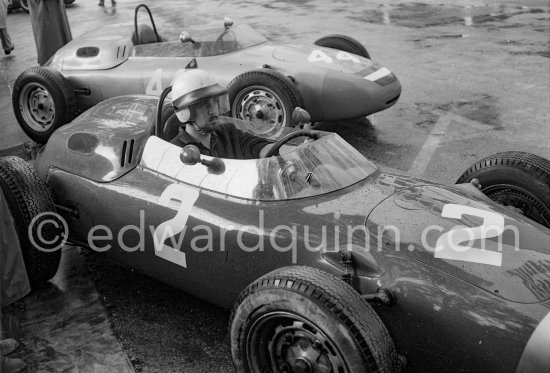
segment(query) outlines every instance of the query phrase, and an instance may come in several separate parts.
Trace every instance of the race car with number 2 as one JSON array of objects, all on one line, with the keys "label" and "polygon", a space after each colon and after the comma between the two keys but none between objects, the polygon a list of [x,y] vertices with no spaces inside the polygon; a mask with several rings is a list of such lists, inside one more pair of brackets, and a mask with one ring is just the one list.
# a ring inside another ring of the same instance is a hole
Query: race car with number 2
[{"label": "race car with number 2", "polygon": [[[77,114],[105,99],[125,94],[160,95],[164,88],[169,87],[178,72],[197,65],[212,74],[219,83],[229,88],[232,116],[255,122],[269,123],[273,126],[290,126],[292,112],[295,107],[306,108],[314,121],[332,121],[368,115],[388,108],[397,102],[401,92],[401,86],[396,76],[383,66],[371,60],[367,50],[356,40],[344,35],[331,35],[321,38],[311,45],[276,45],[246,24],[233,25],[231,21],[226,19],[223,27],[192,32],[171,31],[168,38],[158,33],[149,9],[143,4],[136,8],[135,24],[118,24],[105,26],[80,36],[63,47],[43,67],[33,67],[23,72],[14,83],[12,98],[14,112],[21,127],[31,139],[44,144],[56,128],[71,121]],[[149,13],[152,26],[138,23],[138,11],[143,6]]]},{"label": "race car with number 2", "polygon": [[163,122],[158,120],[159,99],[149,96],[121,96],[104,101],[56,131],[35,158],[35,168],[15,157],[0,159],[0,185],[16,221],[27,272],[34,287],[56,274],[61,245],[67,241],[106,253],[127,265],[219,306],[233,309],[230,324],[231,351],[237,372],[396,372],[405,366],[412,371],[448,371],[538,372],[549,371],[550,301],[550,161],[533,155],[514,152],[500,153],[482,160],[464,173],[460,180],[480,179],[482,192],[469,183],[449,186],[379,168],[336,134],[290,128],[277,129],[270,153],[260,159],[236,160],[200,156],[192,146],[181,148],[168,142]]}]

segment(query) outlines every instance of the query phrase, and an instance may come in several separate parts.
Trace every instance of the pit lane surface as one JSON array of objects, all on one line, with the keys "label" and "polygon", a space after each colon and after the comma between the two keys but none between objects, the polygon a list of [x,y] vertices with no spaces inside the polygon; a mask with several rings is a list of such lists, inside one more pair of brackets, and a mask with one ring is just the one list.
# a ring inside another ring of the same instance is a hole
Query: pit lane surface
[{"label": "pit lane surface", "polygon": [[[436,1],[413,2],[337,1],[313,0],[277,1],[255,0],[227,1],[157,1],[149,3],[160,33],[177,37],[182,26],[221,25],[223,16],[231,16],[236,23],[249,23],[276,42],[307,43],[327,34],[340,33],[355,37],[365,45],[372,57],[396,74],[403,86],[401,98],[393,108],[365,119],[319,124],[319,129],[336,131],[367,156],[379,163],[451,184],[473,161],[495,152],[509,150],[527,151],[550,158],[550,59],[550,5],[547,1],[533,0],[497,2],[462,0],[446,6]],[[114,331],[138,371],[231,371],[227,334],[228,313],[137,274],[113,265],[103,257],[85,256],[97,288],[108,310]],[[27,141],[17,124],[11,108],[11,87],[18,75],[27,68],[35,65],[36,55],[29,17],[23,11],[8,15],[8,27],[16,46],[13,56],[0,58],[0,116],[2,120],[0,150]],[[74,37],[107,23],[133,21],[133,10],[141,1],[119,1],[116,11],[109,7],[101,8],[93,1],[77,0],[67,11]]]}]

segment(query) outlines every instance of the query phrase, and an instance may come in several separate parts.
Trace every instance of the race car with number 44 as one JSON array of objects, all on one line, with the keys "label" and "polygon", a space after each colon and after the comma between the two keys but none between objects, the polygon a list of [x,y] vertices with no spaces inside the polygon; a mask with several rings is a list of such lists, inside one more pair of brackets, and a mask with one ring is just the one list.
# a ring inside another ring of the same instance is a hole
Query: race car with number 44
[{"label": "race car with number 44", "polygon": [[[33,286],[38,286],[55,274],[60,258],[60,248],[66,241],[105,253],[133,268],[222,307],[232,309],[229,328],[232,356],[237,372],[314,372],[333,373],[396,372],[405,367],[413,371],[549,372],[550,368],[549,342],[550,334],[550,161],[528,153],[504,152],[480,160],[463,174],[458,185],[445,185],[377,167],[335,133],[283,127],[269,135],[275,143],[265,158],[240,160],[204,157],[191,145],[181,148],[169,142],[165,126],[157,117],[163,101],[151,96],[123,96],[105,100],[55,132],[36,156],[34,169],[18,157],[0,158],[0,184],[16,223],[26,268]],[[230,118],[241,129],[255,133],[256,125]]]},{"label": "race car with number 44", "polygon": [[[246,24],[233,25],[231,20],[225,19],[223,27],[197,31],[172,31],[165,33],[158,32],[148,7],[141,5],[136,8],[134,23],[105,26],[76,38],[58,51],[44,66],[29,68],[16,79],[12,94],[13,109],[21,127],[30,138],[43,144],[56,128],[71,121],[79,113],[105,99],[126,94],[160,95],[164,88],[169,87],[177,73],[185,69],[198,66],[212,74],[219,83],[229,88],[232,116],[250,121],[268,123],[274,126],[290,126],[292,112],[295,107],[306,108],[314,121],[332,121],[368,115],[388,108],[397,102],[401,91],[400,82],[390,70],[371,60],[366,48],[353,38],[343,35],[331,35],[321,38],[311,45],[276,45]],[[151,26],[138,23],[138,11],[142,8],[148,11]]]}]

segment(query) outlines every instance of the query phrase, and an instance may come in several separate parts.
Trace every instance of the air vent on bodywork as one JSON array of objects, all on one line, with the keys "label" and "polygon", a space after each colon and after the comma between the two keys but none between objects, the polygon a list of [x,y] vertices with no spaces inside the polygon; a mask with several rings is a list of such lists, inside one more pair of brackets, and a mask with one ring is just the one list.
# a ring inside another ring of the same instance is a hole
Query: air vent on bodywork
[{"label": "air vent on bodywork", "polygon": [[98,56],[99,52],[99,48],[97,47],[82,47],[78,49],[76,53],[77,57],[86,58],[94,57]]},{"label": "air vent on bodywork", "polygon": [[125,140],[123,143],[122,147],[122,151],[120,159],[120,164],[122,168],[126,165],[131,164],[134,159],[134,143],[135,143],[134,139],[129,140],[131,141]]},{"label": "air vent on bodywork", "polygon": [[123,59],[125,57],[126,47],[127,46],[119,46],[117,50],[117,59]]},{"label": "air vent on bodywork", "polygon": [[74,133],[68,140],[67,147],[72,151],[86,155],[89,155],[93,153],[98,144],[98,140],[96,136],[92,134],[88,133]]}]

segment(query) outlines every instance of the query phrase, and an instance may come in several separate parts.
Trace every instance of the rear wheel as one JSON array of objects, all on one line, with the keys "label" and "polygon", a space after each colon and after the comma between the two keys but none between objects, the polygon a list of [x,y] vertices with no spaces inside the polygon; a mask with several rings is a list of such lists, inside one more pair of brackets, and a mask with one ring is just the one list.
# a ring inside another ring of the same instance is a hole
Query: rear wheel
[{"label": "rear wheel", "polygon": [[229,83],[228,90],[231,107],[231,115],[237,118],[249,121],[256,125],[262,133],[261,128],[265,128],[265,133],[269,132],[275,127],[283,127],[292,125],[292,113],[295,107],[303,107],[304,103],[301,93],[290,79],[283,75],[277,72],[266,68],[263,68],[243,73],[235,78]]},{"label": "rear wheel", "polygon": [[20,74],[14,84],[12,95],[12,103],[15,115],[23,131],[33,140],[39,143],[45,143],[56,129],[72,120],[76,114],[76,99],[74,93],[68,88],[68,83],[58,71],[47,68],[33,67]]},{"label": "rear wheel", "polygon": [[243,291],[237,300],[231,316],[230,327],[231,348],[236,371],[241,372],[393,372],[399,367],[394,345],[385,326],[369,304],[365,301],[349,286],[337,278],[317,269],[308,267],[286,267],[274,271],[260,278]]},{"label": "rear wheel", "polygon": [[6,200],[14,222],[31,288],[36,288],[41,286],[55,275],[58,268],[61,254],[60,249],[64,239],[57,228],[62,221],[55,221],[52,219],[58,219],[55,212],[54,206],[45,184],[38,177],[30,165],[19,157],[6,157],[0,159],[0,188]]},{"label": "rear wheel", "polygon": [[345,35],[335,34],[333,35],[329,35],[319,39],[313,43],[316,45],[336,49],[361,56],[370,59],[370,56],[367,50],[360,42],[355,39]]},{"label": "rear wheel", "polygon": [[479,179],[483,193],[496,202],[519,209],[527,217],[550,228],[550,161],[539,156],[524,152],[509,151],[495,154],[478,161],[461,175],[457,183],[469,182],[474,178]]}]

